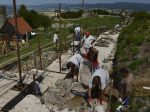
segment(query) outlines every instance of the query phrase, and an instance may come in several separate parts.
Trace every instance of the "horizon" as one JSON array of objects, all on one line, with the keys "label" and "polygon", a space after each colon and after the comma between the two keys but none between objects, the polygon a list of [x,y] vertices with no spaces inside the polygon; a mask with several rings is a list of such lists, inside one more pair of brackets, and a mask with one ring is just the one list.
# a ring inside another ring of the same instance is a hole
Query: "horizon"
[{"label": "horizon", "polygon": [[[92,4],[90,5],[95,4],[110,4],[123,3],[130,3],[143,4],[150,4],[150,3],[145,3],[131,2],[119,2],[107,3],[102,2],[98,3],[83,3],[86,4]],[[44,5],[48,5],[52,4],[50,5],[56,4],[60,4],[58,3],[45,3],[41,4],[29,4],[31,5],[27,4],[15,4],[18,6],[22,5],[29,6],[35,6]],[[82,4],[80,3],[60,3],[62,4],[66,4],[68,5],[75,4],[73,5],[78,4]],[[0,6],[3,5],[9,6],[13,4],[0,4]]]},{"label": "horizon", "polygon": [[[16,0],[16,4],[19,5],[23,4],[28,6],[32,5],[36,5],[34,6],[39,5],[54,4],[60,3],[65,4],[81,4],[81,0],[72,1],[70,0],[57,0],[59,1],[54,0],[48,1],[50,0],[20,0],[18,1]],[[121,3],[119,2],[124,3],[139,3],[150,4],[150,1],[144,0],[131,0],[133,1],[128,0],[124,1],[125,0],[91,0],[93,1],[89,0],[84,0],[85,2],[85,4],[89,4],[104,3],[110,4],[115,3]],[[13,4],[12,2],[14,1],[10,0],[0,0],[0,5],[11,5]]]}]

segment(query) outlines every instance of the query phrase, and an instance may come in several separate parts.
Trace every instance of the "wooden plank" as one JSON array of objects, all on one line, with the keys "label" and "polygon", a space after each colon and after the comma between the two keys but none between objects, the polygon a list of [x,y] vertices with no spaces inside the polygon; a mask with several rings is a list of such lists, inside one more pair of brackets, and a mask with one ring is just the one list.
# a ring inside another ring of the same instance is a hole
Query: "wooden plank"
[{"label": "wooden plank", "polygon": [[[51,71],[60,72],[59,67],[59,59],[58,59],[54,61],[51,65],[47,67],[47,70]],[[71,56],[72,55],[65,54],[61,56],[61,61],[62,59],[61,65],[67,61]],[[67,71],[62,71],[63,73],[67,73]]]},{"label": "wooden plank", "polygon": [[19,91],[16,91],[10,90],[8,91],[4,94],[1,96],[0,97],[0,111],[2,107],[3,107],[16,96],[19,94]]},{"label": "wooden plank", "polygon": [[0,96],[1,96],[9,90],[19,82],[12,81],[14,80],[9,80],[3,79],[0,83]]}]

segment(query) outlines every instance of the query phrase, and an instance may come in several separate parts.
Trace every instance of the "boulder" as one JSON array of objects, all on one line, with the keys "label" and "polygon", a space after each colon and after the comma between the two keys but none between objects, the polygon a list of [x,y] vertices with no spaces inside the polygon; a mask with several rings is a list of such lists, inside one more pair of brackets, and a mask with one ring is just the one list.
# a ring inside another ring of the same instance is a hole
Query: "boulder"
[{"label": "boulder", "polygon": [[81,63],[79,71],[79,79],[80,77],[79,82],[81,82],[83,85],[88,86],[89,82],[91,78],[91,63],[87,62],[89,61],[83,61],[85,62]]}]

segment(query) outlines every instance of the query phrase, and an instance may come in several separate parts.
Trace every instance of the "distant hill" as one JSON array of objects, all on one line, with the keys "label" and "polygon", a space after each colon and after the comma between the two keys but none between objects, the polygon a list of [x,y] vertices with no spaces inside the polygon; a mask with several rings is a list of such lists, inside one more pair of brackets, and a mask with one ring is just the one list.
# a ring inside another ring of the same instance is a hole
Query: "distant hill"
[{"label": "distant hill", "polygon": [[[150,4],[140,3],[131,3],[119,2],[117,3],[105,3],[89,4],[84,4],[84,8],[86,9],[101,8],[114,10],[117,9],[125,9],[135,11],[150,11]],[[29,9],[33,9],[39,11],[37,10],[42,10],[44,11],[49,10],[53,10],[57,8],[58,8],[58,4],[45,4],[41,5],[30,5],[26,7]],[[79,9],[81,8],[81,4],[62,4],[62,8],[66,10],[74,10]],[[12,12],[9,10],[13,10],[12,9],[10,5],[6,7],[8,8],[7,10],[8,12]],[[18,5],[17,7],[19,7]]]},{"label": "distant hill", "polygon": [[[150,4],[138,3],[128,3],[120,2],[118,3],[114,3],[108,4],[110,3],[105,3],[89,4],[84,4],[84,8],[87,9],[99,8],[110,9],[126,9],[134,11],[150,11]],[[58,4],[44,4],[46,5],[42,4],[44,5],[33,6],[29,6],[30,9],[44,10],[48,10],[57,8],[58,6]],[[81,4],[62,4],[63,9],[68,10],[79,9],[81,8]]]}]

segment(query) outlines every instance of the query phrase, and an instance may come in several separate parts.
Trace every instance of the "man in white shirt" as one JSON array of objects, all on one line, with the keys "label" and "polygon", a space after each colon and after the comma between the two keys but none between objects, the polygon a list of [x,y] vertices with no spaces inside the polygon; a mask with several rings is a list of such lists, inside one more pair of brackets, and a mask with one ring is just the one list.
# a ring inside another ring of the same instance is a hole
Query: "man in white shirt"
[{"label": "man in white shirt", "polygon": [[67,68],[69,71],[70,72],[66,75],[69,75],[64,78],[74,78],[76,76],[77,77],[76,81],[78,81],[78,76],[80,64],[81,63],[83,59],[81,55],[80,54],[76,54],[74,55],[69,59],[67,64]]},{"label": "man in white shirt", "polygon": [[55,33],[53,37],[53,42],[56,43],[54,42],[58,41],[58,35]]},{"label": "man in white shirt", "polygon": [[86,32],[86,33],[83,39],[82,40],[82,46],[85,51],[84,50],[85,54],[89,51],[89,48],[93,45],[96,40],[90,33],[91,32]]},{"label": "man in white shirt", "polygon": [[81,33],[82,29],[79,25],[77,25],[74,30],[75,34],[75,41],[80,41],[81,37]]},{"label": "man in white shirt", "polygon": [[78,51],[79,54],[80,52],[80,47],[81,43],[80,45],[81,41],[81,35],[82,29],[78,24],[74,29],[74,35],[75,33],[74,37],[75,35],[74,41],[74,45],[75,47],[74,52],[77,51]]}]

